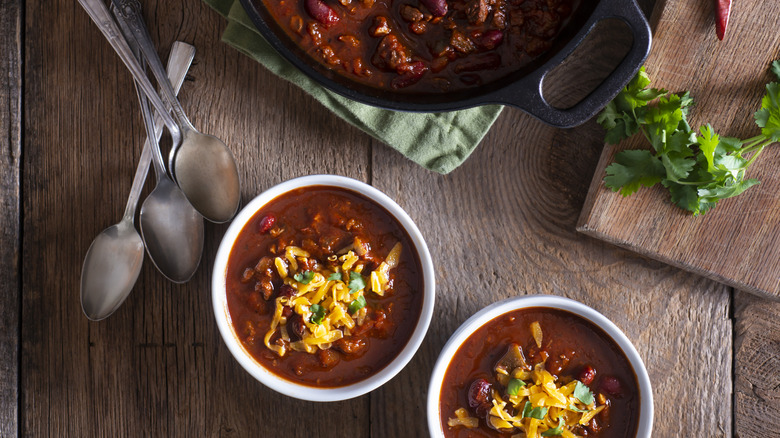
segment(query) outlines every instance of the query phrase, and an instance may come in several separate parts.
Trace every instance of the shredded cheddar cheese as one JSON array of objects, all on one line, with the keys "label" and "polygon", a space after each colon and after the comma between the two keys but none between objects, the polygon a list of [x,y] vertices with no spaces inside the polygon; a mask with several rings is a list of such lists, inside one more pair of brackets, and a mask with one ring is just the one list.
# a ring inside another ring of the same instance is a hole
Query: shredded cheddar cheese
[{"label": "shredded cheddar cheese", "polygon": [[[490,392],[487,414],[481,418],[491,428],[504,433],[511,433],[513,438],[539,438],[551,436],[574,438],[578,436],[575,432],[591,422],[595,416],[608,407],[606,399],[601,394],[595,398],[589,388],[579,381],[569,378],[558,378],[545,369],[545,359],[532,367],[522,358],[507,369],[506,363],[499,363],[495,368],[495,378],[499,385],[494,385]],[[468,416],[469,412],[462,407],[455,411],[456,417],[448,419],[448,426],[473,428],[478,426],[479,418]],[[530,327],[533,339],[538,346],[542,346],[542,331],[538,322],[533,322]],[[514,353],[515,357],[522,356],[522,351]],[[507,355],[513,352],[513,345]],[[502,385],[502,390],[495,389]]]},{"label": "shredded cheddar cheese", "polygon": [[[282,257],[275,257],[274,267],[285,284],[296,290],[294,296],[289,297],[283,296],[275,299],[275,309],[270,327],[264,338],[264,345],[281,357],[287,353],[286,344],[291,350],[314,353],[319,349],[329,349],[334,342],[348,335],[366,319],[365,297],[369,292],[381,296],[390,288],[389,270],[396,266],[402,249],[401,243],[397,243],[377,269],[369,273],[364,273],[365,265],[352,249],[341,256],[333,255],[328,257],[329,262],[337,262],[335,270],[323,268],[315,272],[301,270],[309,265],[310,254],[301,248],[294,246],[287,246]],[[301,315],[305,328],[302,339],[291,343],[286,319],[283,315],[284,307],[291,307],[295,313]],[[277,331],[284,342],[271,342]],[[324,312],[319,318],[316,314],[321,306]]]}]

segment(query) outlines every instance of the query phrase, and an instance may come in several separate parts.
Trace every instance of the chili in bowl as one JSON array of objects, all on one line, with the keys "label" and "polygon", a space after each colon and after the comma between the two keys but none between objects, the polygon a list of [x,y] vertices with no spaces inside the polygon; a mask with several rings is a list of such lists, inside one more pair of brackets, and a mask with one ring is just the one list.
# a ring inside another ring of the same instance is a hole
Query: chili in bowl
[{"label": "chili in bowl", "polygon": [[532,295],[505,300],[484,308],[461,325],[444,347],[434,368],[428,393],[427,408],[429,430],[433,437],[512,437],[535,438],[555,436],[601,438],[650,437],[653,417],[653,400],[649,378],[641,358],[626,336],[608,319],[588,306],[566,298],[543,295]]},{"label": "chili in bowl", "polygon": [[432,260],[422,235],[407,214],[389,197],[371,186],[349,178],[330,175],[314,175],[291,180],[271,188],[252,200],[238,215],[227,231],[217,253],[212,282],[214,312],[221,335],[231,353],[245,370],[266,386],[288,396],[311,401],[338,401],[360,396],[386,383],[407,364],[422,342],[430,322],[434,304],[435,290]]}]

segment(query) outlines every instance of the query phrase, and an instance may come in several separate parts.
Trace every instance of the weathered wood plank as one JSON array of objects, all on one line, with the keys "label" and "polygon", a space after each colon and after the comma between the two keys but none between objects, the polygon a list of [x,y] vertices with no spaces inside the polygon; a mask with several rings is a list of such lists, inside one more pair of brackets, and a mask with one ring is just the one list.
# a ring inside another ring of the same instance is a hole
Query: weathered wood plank
[{"label": "weathered wood plank", "polygon": [[735,308],[734,312],[735,324],[734,359],[736,372],[734,390],[734,425],[735,436],[744,437],[759,436],[780,428],[780,343],[780,304],[761,299],[744,292],[736,292],[735,297]]},{"label": "weathered wood plank", "polygon": [[[731,394],[727,391],[701,391],[700,382],[705,381],[712,387],[731,388],[731,322],[729,318],[729,288],[576,233],[575,223],[601,149],[602,133],[593,121],[573,130],[554,130],[513,109],[507,109],[473,156],[461,168],[444,177],[427,172],[380,144],[374,145],[373,184],[398,201],[418,224],[432,252],[437,272],[437,307],[428,336],[417,356],[405,371],[371,396],[372,427],[372,437],[423,436],[427,433],[423,403],[431,370],[438,354],[453,330],[473,313],[494,301],[519,294],[546,293],[566,296],[586,303],[612,319],[632,340],[645,361],[654,389],[656,418],[653,436],[676,436],[682,431],[695,431],[703,436],[728,436],[731,432]],[[390,421],[384,411],[394,406],[392,418],[404,421]],[[679,415],[679,406],[686,406],[686,415]]]},{"label": "weathered wood plank", "polygon": [[13,0],[0,4],[0,49],[0,170],[0,247],[0,436],[9,437],[18,436],[19,366],[19,311],[20,307],[19,282],[20,208],[19,210],[21,146],[22,34],[21,18],[22,10],[22,0]]},{"label": "weathered wood plank", "polygon": [[[164,280],[147,261],[133,293],[119,311],[103,322],[88,322],[81,312],[78,292],[81,262],[93,236],[120,218],[142,143],[143,133],[129,75],[77,2],[28,2],[25,13],[27,34],[25,79],[26,123],[24,189],[24,267],[22,347],[23,428],[30,436],[217,436],[276,435],[303,436],[312,431],[311,424],[290,418],[327,418],[330,426],[319,431],[319,436],[364,436],[368,434],[368,396],[343,403],[311,404],[278,395],[252,379],[233,359],[223,344],[213,320],[210,293],[211,265],[225,226],[207,225],[205,251],[200,270],[187,285],[173,285]],[[225,140],[238,158],[245,202],[273,184],[299,175],[328,172],[368,180],[370,143],[367,136],[347,126],[297,88],[271,75],[256,63],[219,42],[224,21],[199,1],[160,2],[142,1],[152,33],[164,55],[175,38],[192,43],[198,50],[190,81],[181,89],[182,103],[198,127]]]},{"label": "weathered wood plank", "polygon": [[[720,202],[715,210],[702,217],[694,217],[673,205],[666,190],[659,186],[639,191],[626,199],[606,188],[603,182],[606,166],[613,162],[616,153],[624,149],[648,148],[646,141],[640,136],[616,146],[606,146],[591,184],[591,191],[582,213],[578,226],[582,232],[665,262],[717,280],[736,288],[780,300],[780,168],[776,164],[780,156],[780,146],[768,147],[748,171],[748,177],[760,180],[761,184],[734,198]],[[654,46],[646,65],[654,86],[677,91],[689,90],[695,101],[689,120],[694,127],[709,123],[723,136],[749,138],[760,132],[754,123],[753,113],[758,109],[768,81],[775,79],[768,71],[769,64],[780,56],[780,34],[771,30],[780,15],[780,3],[757,1],[735,2],[726,38],[719,42],[715,36],[713,21],[715,1],[667,0],[658,10]]]}]

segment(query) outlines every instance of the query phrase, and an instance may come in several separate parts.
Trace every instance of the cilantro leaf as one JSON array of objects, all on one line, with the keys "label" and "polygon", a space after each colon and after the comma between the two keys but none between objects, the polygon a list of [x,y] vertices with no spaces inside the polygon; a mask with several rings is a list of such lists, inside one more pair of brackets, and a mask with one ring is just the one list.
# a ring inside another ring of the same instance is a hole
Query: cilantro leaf
[{"label": "cilantro leaf", "polygon": [[361,274],[356,272],[352,271],[348,274],[350,274],[350,278],[348,286],[351,295],[361,289],[365,288],[366,284],[364,279]]},{"label": "cilantro leaf", "polygon": [[337,272],[330,275],[327,279],[327,281],[341,281],[342,279],[342,274]]},{"label": "cilantro leaf", "polygon": [[[747,169],[766,146],[780,141],[780,84],[775,82],[767,84],[760,108],[754,115],[756,123],[761,130],[761,135],[745,140],[717,135],[711,125],[702,125],[696,133],[687,121],[693,100],[688,93],[672,94],[662,89],[649,88],[650,78],[642,68],[637,74],[596,119],[607,130],[604,140],[608,143],[617,143],[641,131],[650,143],[652,150],[622,151],[615,156],[615,162],[606,167],[605,185],[627,197],[643,186],[649,187],[661,182],[669,191],[673,204],[696,215],[704,214],[715,207],[719,200],[737,196],[758,183],[756,179],[746,179]],[[770,70],[780,79],[780,60],[772,63]]]},{"label": "cilantro leaf", "polygon": [[572,404],[570,404],[566,409],[573,411],[582,413],[586,412],[590,412],[589,411],[588,409],[580,409],[576,407]]},{"label": "cilantro leaf", "polygon": [[366,301],[363,295],[359,296],[356,299],[350,303],[348,307],[348,311],[351,315],[355,313],[359,310],[366,306]]},{"label": "cilantro leaf", "polygon": [[664,165],[647,150],[627,150],[621,152],[616,155],[614,163],[607,167],[605,180],[606,186],[615,191],[619,191],[624,196],[628,196],[636,192],[641,186],[650,187],[661,181],[666,174]]},{"label": "cilantro leaf", "polygon": [[312,271],[304,271],[294,274],[293,278],[298,282],[303,284],[307,284],[311,282],[314,277],[315,273]]},{"label": "cilantro leaf", "polygon": [[670,192],[672,202],[679,207],[696,215],[700,214],[699,199],[697,193],[696,187],[692,185],[684,185],[668,180],[664,180],[663,184]]},{"label": "cilantro leaf", "polygon": [[763,136],[775,142],[780,141],[780,84],[774,82],[766,85],[767,94],[763,97],[761,109],[755,113],[756,124],[763,129],[761,131]]},{"label": "cilantro leaf", "polygon": [[564,421],[562,417],[559,417],[558,421],[558,425],[554,428],[552,428],[548,429],[541,433],[541,436],[558,436],[562,435],[563,431]]},{"label": "cilantro leaf", "polygon": [[711,125],[708,124],[700,128],[700,136],[696,139],[700,150],[706,159],[708,166],[708,170],[711,171],[714,169],[713,163],[715,151],[719,144],[719,135],[714,132]]},{"label": "cilantro leaf", "polygon": [[713,200],[724,199],[736,196],[742,193],[749,188],[760,183],[759,181],[754,179],[747,179],[749,180],[744,180],[728,185],[720,185],[709,188],[703,188],[698,190],[698,196],[710,202]]},{"label": "cilantro leaf", "polygon": [[314,304],[310,306],[311,315],[310,322],[317,325],[321,324],[325,316],[326,312],[325,308],[318,304]]},{"label": "cilantro leaf", "polygon": [[526,401],[523,410],[522,417],[525,418],[527,417],[542,420],[546,415],[549,408],[543,407],[532,407],[530,402]]},{"label": "cilantro leaf", "polygon": [[588,386],[587,386],[578,380],[577,381],[574,391],[574,397],[585,405],[591,405],[594,401],[594,397],[591,391]]},{"label": "cilantro leaf", "polygon": [[509,382],[507,388],[507,394],[511,396],[516,396],[521,388],[527,384],[522,380],[513,378]]}]

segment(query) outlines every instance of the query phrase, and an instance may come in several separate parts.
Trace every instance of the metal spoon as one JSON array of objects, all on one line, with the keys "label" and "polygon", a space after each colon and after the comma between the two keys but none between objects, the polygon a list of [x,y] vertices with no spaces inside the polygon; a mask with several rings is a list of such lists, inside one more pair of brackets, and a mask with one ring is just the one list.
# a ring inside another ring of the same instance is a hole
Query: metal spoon
[{"label": "metal spoon", "polygon": [[215,137],[197,131],[185,114],[164,72],[163,67],[145,24],[138,0],[112,0],[117,9],[117,13],[129,26],[162,90],[162,95],[172,109],[181,133],[182,140],[179,146],[175,145],[171,151],[170,164],[173,176],[192,205],[207,219],[219,223],[229,221],[235,214],[240,204],[240,185],[237,167],[232,153],[222,141]]},{"label": "metal spoon", "polygon": [[[158,270],[172,282],[181,283],[188,281],[194,274],[198,267],[203,250],[204,238],[204,228],[203,217],[194,209],[181,190],[167,174],[158,142],[152,140],[153,163],[157,179],[156,187],[144,201],[139,215],[141,232],[148,254]],[[151,107],[144,94],[137,88],[139,101],[147,132],[156,134]],[[191,61],[194,56],[194,47],[184,43],[177,43],[191,50],[183,55]],[[174,62],[173,57],[169,62]]]},{"label": "metal spoon", "polygon": [[[134,228],[134,217],[140,193],[144,185],[152,155],[150,138],[145,143],[135,175],[122,220],[118,223],[106,229],[95,238],[87,252],[82,269],[80,290],[82,310],[89,319],[97,321],[108,317],[122,304],[131,291],[139,275],[143,260],[144,252],[143,241]],[[171,81],[175,83],[177,88],[181,86],[192,59],[180,56],[184,47],[174,45],[169,66]],[[155,124],[157,139],[161,134],[161,122],[156,118]]]},{"label": "metal spoon", "polygon": [[[153,263],[164,276],[175,283],[184,283],[193,276],[199,264],[203,250],[204,238],[203,218],[192,206],[182,191],[167,174],[158,141],[152,141],[153,161],[157,182],[155,188],[143,203],[140,214],[140,230],[148,253]],[[139,87],[136,88],[142,115],[149,137],[153,131],[157,139],[150,103]],[[145,64],[140,53],[140,47],[132,35],[129,25],[113,6],[112,8],[120,27],[131,48],[141,62],[142,68]],[[187,59],[190,65],[196,51],[192,45],[176,41],[172,51]],[[171,57],[168,64],[178,61]],[[178,87],[173,91],[178,94]]]}]

